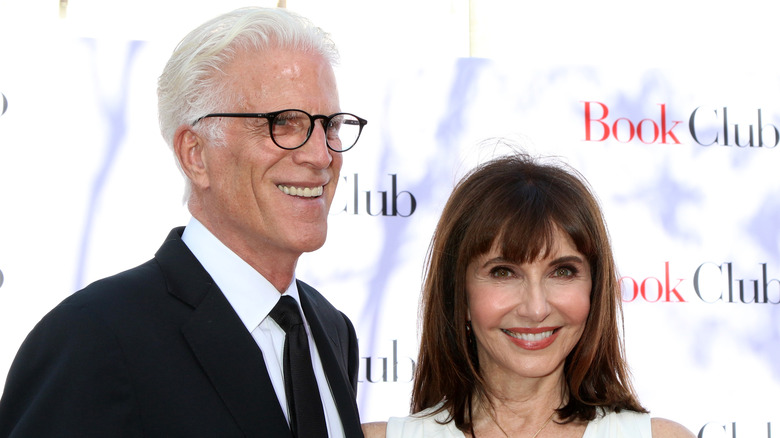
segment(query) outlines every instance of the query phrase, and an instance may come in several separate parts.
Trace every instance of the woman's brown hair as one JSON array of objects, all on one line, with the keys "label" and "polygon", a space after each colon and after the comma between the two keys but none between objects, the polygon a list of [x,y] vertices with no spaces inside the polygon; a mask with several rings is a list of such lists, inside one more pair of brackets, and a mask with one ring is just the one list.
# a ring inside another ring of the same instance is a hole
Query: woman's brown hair
[{"label": "woman's brown hair", "polygon": [[592,272],[591,307],[582,336],[566,359],[564,370],[566,404],[558,409],[559,418],[565,422],[577,420],[588,421],[596,418],[598,407],[610,411],[630,410],[646,412],[639,402],[632,387],[623,349],[621,294],[608,234],[600,206],[584,178],[575,170],[560,163],[536,160],[524,154],[517,153],[490,161],[474,169],[458,183],[446,204],[429,247],[420,313],[422,323],[421,342],[415,374],[411,405],[412,412],[416,413],[444,402],[439,411],[447,409],[459,429],[466,431],[471,429],[470,409],[472,398],[486,396],[486,384],[480,373],[474,343],[470,343],[466,327],[468,304],[465,284],[467,267],[475,258],[488,252],[496,240],[505,258],[522,263],[532,262],[551,249],[555,229],[559,228],[571,237],[578,251],[588,258]]}]

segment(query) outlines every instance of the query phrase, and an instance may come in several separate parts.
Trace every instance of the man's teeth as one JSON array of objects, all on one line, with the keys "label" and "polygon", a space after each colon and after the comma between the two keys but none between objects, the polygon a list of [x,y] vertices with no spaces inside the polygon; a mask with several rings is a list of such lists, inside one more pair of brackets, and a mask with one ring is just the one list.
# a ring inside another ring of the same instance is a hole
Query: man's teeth
[{"label": "man's teeth", "polygon": [[322,195],[323,191],[323,187],[321,186],[310,188],[309,187],[303,188],[288,186],[278,185],[277,187],[286,194],[295,196],[304,197],[317,197]]},{"label": "man's teeth", "polygon": [[502,330],[503,332],[515,338],[520,339],[526,341],[540,341],[552,335],[553,334],[553,330],[543,332],[535,334],[525,333],[517,333],[507,330]]}]

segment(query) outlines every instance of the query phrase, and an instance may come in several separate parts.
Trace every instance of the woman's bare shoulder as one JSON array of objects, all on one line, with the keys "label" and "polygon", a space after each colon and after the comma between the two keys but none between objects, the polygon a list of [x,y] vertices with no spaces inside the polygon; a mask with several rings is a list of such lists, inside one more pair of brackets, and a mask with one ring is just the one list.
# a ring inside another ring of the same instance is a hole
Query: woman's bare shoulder
[{"label": "woman's bare shoulder", "polygon": [[362,424],[362,427],[365,438],[384,438],[386,435],[386,430],[387,422],[372,422]]},{"label": "woman's bare shoulder", "polygon": [[652,435],[653,438],[695,438],[694,434],[686,428],[680,424],[671,420],[656,417],[651,419]]}]

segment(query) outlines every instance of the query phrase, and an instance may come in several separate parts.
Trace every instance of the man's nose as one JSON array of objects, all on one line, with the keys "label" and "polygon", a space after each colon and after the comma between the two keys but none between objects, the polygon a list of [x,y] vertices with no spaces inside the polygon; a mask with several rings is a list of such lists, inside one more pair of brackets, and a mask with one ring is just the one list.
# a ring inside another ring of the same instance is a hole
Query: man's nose
[{"label": "man's nose", "polygon": [[295,150],[295,154],[296,162],[301,164],[308,163],[317,168],[325,168],[329,166],[333,159],[332,152],[327,146],[327,137],[324,122],[324,120],[315,120],[312,128],[312,132],[308,140],[299,148]]}]

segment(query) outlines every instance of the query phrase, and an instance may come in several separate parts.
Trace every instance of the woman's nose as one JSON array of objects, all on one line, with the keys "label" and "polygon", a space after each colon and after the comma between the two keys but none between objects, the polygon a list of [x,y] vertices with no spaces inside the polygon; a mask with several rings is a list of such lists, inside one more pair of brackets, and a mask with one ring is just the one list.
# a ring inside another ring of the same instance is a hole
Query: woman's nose
[{"label": "woman's nose", "polygon": [[541,284],[534,283],[524,285],[523,289],[520,293],[520,300],[516,308],[516,312],[521,316],[531,321],[537,322],[541,322],[550,314],[551,308],[547,299],[547,293]]}]

